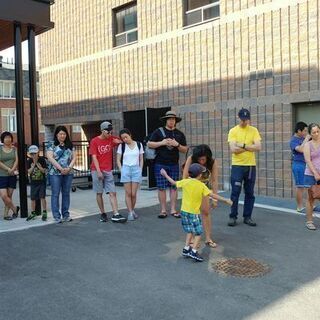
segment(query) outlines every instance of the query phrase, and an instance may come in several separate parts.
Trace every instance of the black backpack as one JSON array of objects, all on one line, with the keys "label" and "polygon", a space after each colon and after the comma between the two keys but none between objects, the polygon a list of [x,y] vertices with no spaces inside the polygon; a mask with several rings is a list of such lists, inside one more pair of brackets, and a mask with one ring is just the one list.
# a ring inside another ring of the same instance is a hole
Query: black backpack
[{"label": "black backpack", "polygon": [[[121,166],[123,163],[123,157],[125,150],[125,145],[127,145],[123,142],[121,145],[121,150],[122,150],[120,162],[121,162]],[[142,145],[139,141],[136,141],[139,151],[140,154],[140,148],[141,150]]]}]

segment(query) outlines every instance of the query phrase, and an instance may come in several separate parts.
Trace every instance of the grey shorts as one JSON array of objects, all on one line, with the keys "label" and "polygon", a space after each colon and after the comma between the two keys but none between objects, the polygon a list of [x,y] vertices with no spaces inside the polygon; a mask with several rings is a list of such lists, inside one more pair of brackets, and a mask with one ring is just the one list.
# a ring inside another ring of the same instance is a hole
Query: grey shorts
[{"label": "grey shorts", "polygon": [[102,171],[103,175],[103,180],[98,179],[97,173],[96,171],[92,171],[91,173],[92,177],[92,181],[93,191],[96,193],[103,193],[104,190],[107,193],[112,192],[116,192],[115,184],[114,183],[114,179],[112,171]]},{"label": "grey shorts", "polygon": [[44,183],[38,184],[32,184],[31,182],[30,189],[30,196],[31,200],[35,200],[44,199],[46,196],[46,183],[44,180]]}]

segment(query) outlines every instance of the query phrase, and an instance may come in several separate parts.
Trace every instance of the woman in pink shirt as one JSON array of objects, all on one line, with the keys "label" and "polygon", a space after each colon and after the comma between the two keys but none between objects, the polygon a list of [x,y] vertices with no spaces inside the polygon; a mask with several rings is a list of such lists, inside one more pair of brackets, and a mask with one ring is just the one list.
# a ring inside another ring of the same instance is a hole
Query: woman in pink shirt
[{"label": "woman in pink shirt", "polygon": [[[309,133],[312,139],[307,143],[304,149],[304,155],[306,163],[305,175],[304,180],[304,186],[309,189],[314,185],[320,182],[320,129],[319,124],[311,123],[308,128]],[[313,215],[314,199],[309,194],[307,199],[306,206],[306,217],[307,215],[306,227],[310,230],[316,230],[316,227],[313,222]]]}]

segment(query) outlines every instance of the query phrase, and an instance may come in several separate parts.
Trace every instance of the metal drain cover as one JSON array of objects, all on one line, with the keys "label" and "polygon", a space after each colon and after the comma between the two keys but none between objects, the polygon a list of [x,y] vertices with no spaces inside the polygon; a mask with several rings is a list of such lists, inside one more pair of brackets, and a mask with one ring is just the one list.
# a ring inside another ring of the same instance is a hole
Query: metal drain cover
[{"label": "metal drain cover", "polygon": [[229,259],[225,259],[219,260],[213,263],[212,264],[213,269],[218,273],[228,276],[241,277],[246,277],[250,278],[259,277],[264,275],[271,271],[271,267],[269,265],[261,263],[253,259],[245,258],[231,258]]}]

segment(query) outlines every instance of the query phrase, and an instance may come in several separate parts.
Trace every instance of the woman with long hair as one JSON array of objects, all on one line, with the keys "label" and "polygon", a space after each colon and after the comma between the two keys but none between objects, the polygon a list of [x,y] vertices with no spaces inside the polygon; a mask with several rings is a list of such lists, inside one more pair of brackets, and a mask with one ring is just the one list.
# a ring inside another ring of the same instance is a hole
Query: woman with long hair
[{"label": "woman with long hair", "polygon": [[[308,131],[311,136],[311,141],[307,142],[304,148],[304,155],[306,163],[306,166],[304,180],[304,187],[310,189],[314,185],[320,182],[320,129],[319,125],[315,123],[311,123],[308,127]],[[316,227],[313,222],[313,212],[314,200],[309,191],[306,203],[306,227],[310,230],[316,230]]]},{"label": "woman with long hair", "polygon": [[[218,191],[218,167],[217,160],[213,158],[211,150],[209,146],[205,144],[197,145],[193,150],[192,155],[188,157],[184,166],[183,173],[183,177],[184,179],[188,177],[188,172],[189,168],[192,163],[198,163],[207,168],[206,174],[203,174],[203,182],[216,194]],[[201,212],[203,220],[203,224],[205,237],[205,244],[214,249],[217,245],[211,238],[211,216],[210,212],[211,206],[209,197],[204,197],[202,201]],[[216,208],[216,202],[212,202],[212,206]]]},{"label": "woman with long hair", "polygon": [[[76,152],[70,139],[69,134],[65,126],[58,126],[55,131],[54,136],[54,140],[49,146],[47,150],[47,158],[51,165],[48,171],[52,194],[51,197],[51,208],[54,219],[58,223],[72,221],[69,211],[70,203],[70,193],[73,176],[73,169],[76,159]],[[59,197],[61,191],[62,199],[61,212],[59,209]]]},{"label": "woman with long hair", "polygon": [[131,132],[128,129],[124,128],[119,133],[122,144],[119,145],[117,151],[117,163],[118,167],[121,172],[121,177],[120,182],[124,183],[125,193],[125,198],[128,211],[128,221],[132,221],[139,218],[134,209],[136,204],[136,199],[137,191],[141,182],[143,163],[143,155],[144,151],[141,143],[133,140]]},{"label": "woman with long hair", "polygon": [[[0,196],[5,205],[4,214],[4,220],[11,220],[18,217],[19,207],[14,205],[12,201],[12,197],[17,181],[17,176],[18,158],[17,151],[13,144],[13,135],[9,132],[6,131],[1,134],[1,143],[3,144],[0,148]],[[9,209],[13,212],[11,216],[9,214]]]}]

